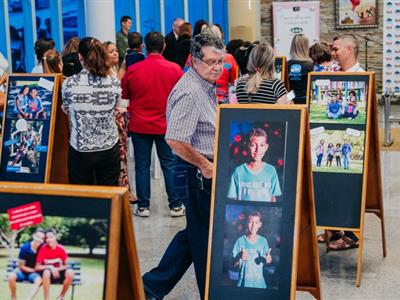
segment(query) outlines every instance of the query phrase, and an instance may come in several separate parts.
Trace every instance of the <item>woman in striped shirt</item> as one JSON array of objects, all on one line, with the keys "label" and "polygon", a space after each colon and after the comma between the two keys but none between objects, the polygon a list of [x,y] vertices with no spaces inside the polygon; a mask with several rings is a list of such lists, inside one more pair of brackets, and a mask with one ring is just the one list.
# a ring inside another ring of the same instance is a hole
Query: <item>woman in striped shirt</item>
[{"label": "woman in striped shirt", "polygon": [[287,97],[287,92],[283,82],[281,80],[274,78],[274,55],[272,47],[266,43],[260,43],[251,51],[247,67],[249,73],[238,80],[236,88],[236,95],[238,103],[248,103],[291,104]]}]

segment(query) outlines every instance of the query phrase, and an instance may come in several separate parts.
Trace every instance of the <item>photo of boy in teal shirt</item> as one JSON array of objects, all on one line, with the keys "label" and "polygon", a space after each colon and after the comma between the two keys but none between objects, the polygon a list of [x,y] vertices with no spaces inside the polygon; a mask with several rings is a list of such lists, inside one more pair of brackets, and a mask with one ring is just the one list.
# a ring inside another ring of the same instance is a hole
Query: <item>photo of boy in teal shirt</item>
[{"label": "photo of boy in teal shirt", "polygon": [[239,276],[237,284],[238,287],[259,288],[266,289],[267,285],[264,278],[263,271],[264,265],[272,263],[271,248],[269,248],[267,239],[259,235],[258,232],[262,225],[261,217],[262,218],[261,212],[254,211],[248,215],[247,229],[247,233],[237,239],[232,250],[233,262],[233,266],[239,269]]},{"label": "photo of boy in teal shirt", "polygon": [[231,177],[228,194],[227,198],[232,198],[236,200],[252,201],[273,202],[277,201],[276,197],[282,195],[277,173],[275,167],[270,164],[266,163],[263,159],[269,147],[267,134],[266,131],[260,128],[253,128],[250,133],[248,142],[249,156],[249,161],[240,165],[235,168]]}]

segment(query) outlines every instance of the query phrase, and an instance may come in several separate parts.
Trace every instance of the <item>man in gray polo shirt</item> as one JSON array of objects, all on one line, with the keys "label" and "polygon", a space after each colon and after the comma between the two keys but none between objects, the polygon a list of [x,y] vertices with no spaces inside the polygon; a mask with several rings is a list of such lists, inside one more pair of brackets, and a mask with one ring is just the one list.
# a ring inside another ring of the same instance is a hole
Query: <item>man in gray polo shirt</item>
[{"label": "man in gray polo shirt", "polygon": [[167,108],[167,127],[166,140],[178,157],[177,168],[183,172],[188,184],[188,196],[185,201],[187,225],[185,229],[177,233],[169,245],[158,266],[142,276],[148,299],[161,299],[170,292],[193,262],[200,295],[203,300],[204,296],[210,208],[213,162],[216,114],[217,102],[215,92],[215,82],[223,71],[225,48],[222,40],[214,36],[206,34],[199,34],[193,38],[191,48],[192,66],[176,85],[169,96]]}]

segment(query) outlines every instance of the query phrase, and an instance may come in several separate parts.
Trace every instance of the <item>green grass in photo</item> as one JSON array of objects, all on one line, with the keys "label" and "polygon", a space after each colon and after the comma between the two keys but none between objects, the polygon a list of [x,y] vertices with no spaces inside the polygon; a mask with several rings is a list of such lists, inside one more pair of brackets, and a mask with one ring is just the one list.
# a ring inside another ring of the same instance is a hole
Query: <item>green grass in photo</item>
[{"label": "green grass in photo", "polygon": [[313,160],[312,171],[315,172],[337,173],[358,174],[362,174],[363,168],[363,161],[351,161],[350,159],[350,169],[344,169],[343,166],[343,158],[341,161],[341,167],[337,167],[335,159],[335,157],[332,162],[332,166],[326,166],[326,161],[327,160],[323,159],[320,167],[316,167],[316,159],[314,158]]},{"label": "green grass in photo", "polygon": [[337,119],[329,119],[326,114],[326,109],[327,111],[326,105],[316,104],[311,103],[310,108],[310,122],[313,123],[323,123],[356,124],[365,124],[366,122],[366,114],[365,107],[362,103],[358,105],[359,112],[358,116],[354,119],[343,118]]}]

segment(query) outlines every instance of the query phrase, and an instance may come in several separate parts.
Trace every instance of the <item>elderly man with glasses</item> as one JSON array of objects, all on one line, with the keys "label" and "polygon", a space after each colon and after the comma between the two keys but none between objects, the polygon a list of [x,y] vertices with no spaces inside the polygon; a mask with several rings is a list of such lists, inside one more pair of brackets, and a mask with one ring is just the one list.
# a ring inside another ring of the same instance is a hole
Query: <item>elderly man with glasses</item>
[{"label": "elderly man with glasses", "polygon": [[199,34],[192,39],[191,52],[191,67],[174,88],[169,96],[167,108],[167,127],[166,140],[178,157],[178,165],[188,184],[188,195],[185,200],[187,225],[185,229],[177,233],[169,245],[158,266],[143,276],[144,285],[148,299],[161,299],[171,291],[193,262],[199,291],[201,299],[204,299],[210,207],[213,166],[214,143],[217,101],[215,91],[215,83],[223,70],[225,47],[220,38],[207,34]]}]

